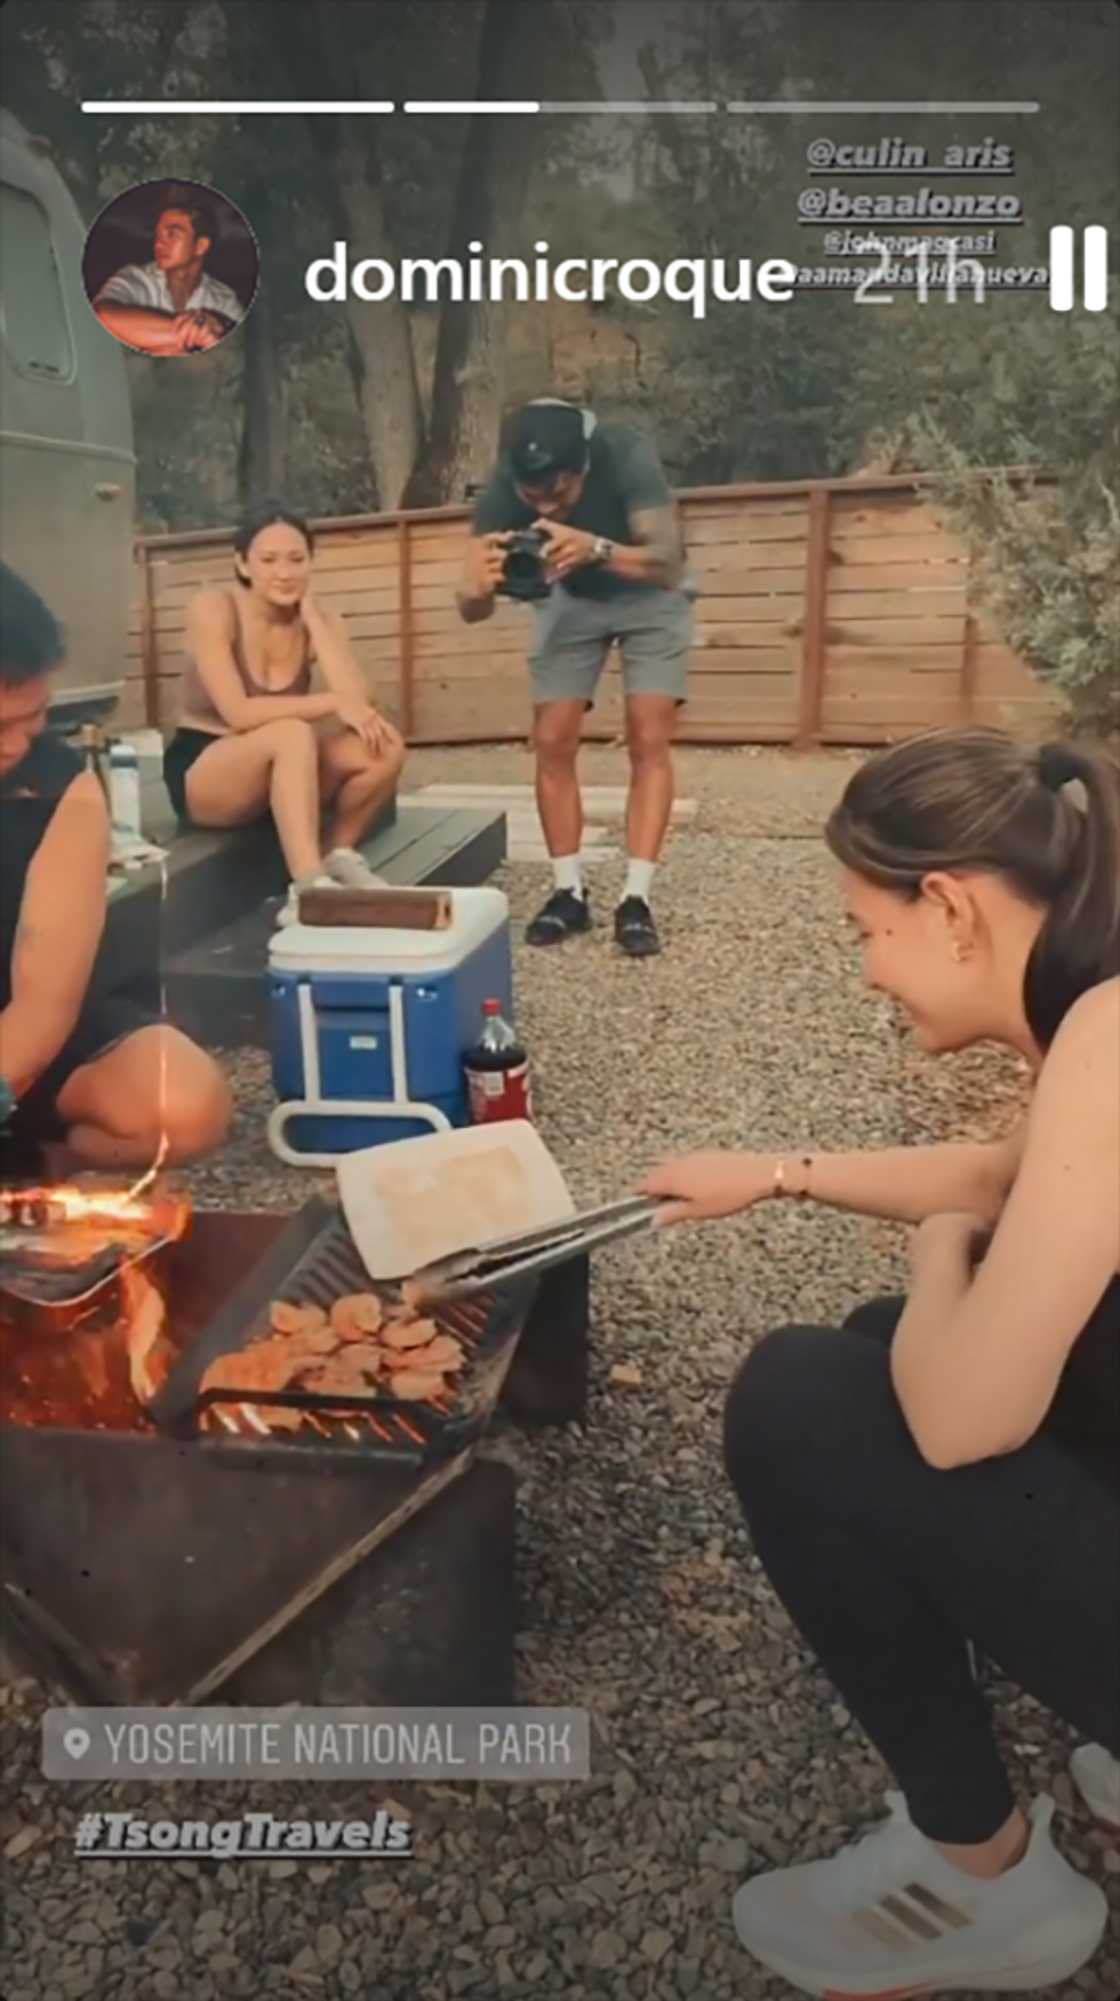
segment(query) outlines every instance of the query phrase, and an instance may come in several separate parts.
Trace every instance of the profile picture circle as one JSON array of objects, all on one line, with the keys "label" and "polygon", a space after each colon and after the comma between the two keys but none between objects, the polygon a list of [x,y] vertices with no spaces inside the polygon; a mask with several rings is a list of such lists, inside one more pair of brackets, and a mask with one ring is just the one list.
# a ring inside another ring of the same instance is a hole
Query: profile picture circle
[{"label": "profile picture circle", "polygon": [[107,332],[129,349],[153,358],[181,357],[213,350],[237,328],[251,307],[259,280],[260,254],[251,228],[235,204],[213,187],[191,180],[164,179],[136,184],[115,197],[94,221],[87,235],[82,262],[83,284],[93,311]]}]

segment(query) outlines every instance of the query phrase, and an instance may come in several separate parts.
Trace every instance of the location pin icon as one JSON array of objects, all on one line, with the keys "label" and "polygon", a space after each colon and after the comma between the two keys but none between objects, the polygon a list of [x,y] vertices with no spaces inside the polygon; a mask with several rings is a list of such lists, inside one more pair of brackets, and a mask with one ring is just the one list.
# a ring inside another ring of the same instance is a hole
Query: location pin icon
[{"label": "location pin icon", "polygon": [[83,1758],[90,1748],[92,1739],[89,1732],[84,1727],[77,1726],[67,1729],[63,1735],[63,1746],[68,1755],[76,1760]]}]

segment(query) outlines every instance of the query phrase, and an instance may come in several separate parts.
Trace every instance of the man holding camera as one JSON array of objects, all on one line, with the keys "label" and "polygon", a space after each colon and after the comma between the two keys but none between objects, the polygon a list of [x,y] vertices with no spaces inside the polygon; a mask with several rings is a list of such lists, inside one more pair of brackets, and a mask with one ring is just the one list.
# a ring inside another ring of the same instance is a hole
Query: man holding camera
[{"label": "man holding camera", "polygon": [[672,497],[653,444],[628,424],[598,423],[590,411],[549,399],[524,405],[514,419],[508,448],[475,505],[472,534],[458,599],[461,616],[471,623],[490,617],[498,593],[534,603],[536,630],[530,661],[533,688],[537,802],[554,871],[554,891],[526,929],[528,943],[548,946],[589,928],[591,917],[580,869],[582,810],[576,765],[583,716],[590,707],[611,644],[620,645],[631,773],[626,822],[628,868],[613,924],[617,943],[629,956],[646,957],[661,950],[650,902],[652,878],[671,812],[674,786],[670,747],[678,707],[684,700],[692,631],[691,596],[682,586],[683,558]]}]

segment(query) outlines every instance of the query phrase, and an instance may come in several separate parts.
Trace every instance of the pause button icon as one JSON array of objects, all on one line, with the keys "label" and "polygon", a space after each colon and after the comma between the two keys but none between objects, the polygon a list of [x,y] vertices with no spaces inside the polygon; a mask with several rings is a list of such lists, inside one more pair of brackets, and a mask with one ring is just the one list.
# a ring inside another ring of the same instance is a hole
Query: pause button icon
[{"label": "pause button icon", "polygon": [[[1075,230],[1066,224],[1051,227],[1049,234],[1049,297],[1051,308],[1057,311],[1070,311],[1074,304]],[[1087,311],[1102,311],[1106,308],[1108,283],[1107,252],[1107,230],[1101,225],[1086,226],[1082,232],[1084,261],[1083,302]]]}]

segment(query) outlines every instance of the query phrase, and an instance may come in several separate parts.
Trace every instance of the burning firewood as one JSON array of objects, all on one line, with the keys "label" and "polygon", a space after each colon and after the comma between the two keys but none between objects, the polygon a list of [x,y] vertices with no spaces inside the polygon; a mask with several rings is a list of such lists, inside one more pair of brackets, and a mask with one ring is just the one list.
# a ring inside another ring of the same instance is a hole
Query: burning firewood
[{"label": "burning firewood", "polygon": [[156,1352],[164,1327],[166,1306],[158,1289],[135,1267],[124,1266],[121,1272],[121,1287],[127,1323],[127,1342],[130,1379],[133,1391],[140,1402],[149,1403],[167,1372],[166,1366],[157,1374],[155,1363]]}]

